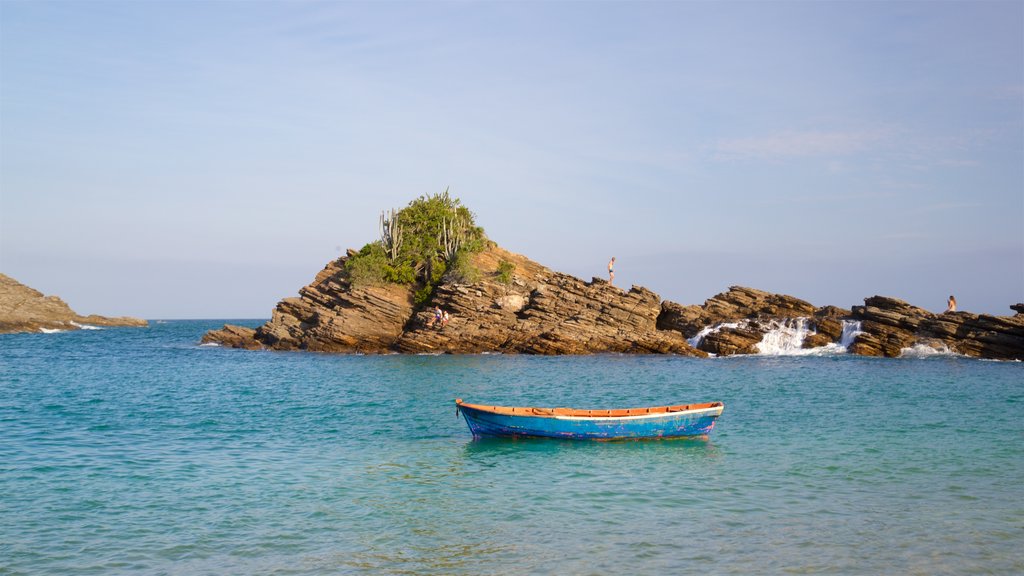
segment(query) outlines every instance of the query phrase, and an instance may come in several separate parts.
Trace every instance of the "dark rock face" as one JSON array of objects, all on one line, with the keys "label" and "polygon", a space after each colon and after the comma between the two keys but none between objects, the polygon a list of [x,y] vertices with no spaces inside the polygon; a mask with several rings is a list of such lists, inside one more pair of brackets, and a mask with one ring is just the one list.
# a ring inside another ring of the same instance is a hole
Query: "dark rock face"
[{"label": "dark rock face", "polygon": [[[691,347],[679,332],[659,330],[656,324],[662,309],[660,296],[641,286],[625,291],[595,277],[590,283],[546,268],[523,257],[494,246],[475,257],[474,263],[482,272],[482,279],[472,284],[441,283],[428,306],[415,310],[411,290],[402,286],[352,287],[343,275],[344,257],[328,265],[311,284],[300,291],[300,298],[286,298],[278,304],[269,323],[254,330],[231,326],[205,334],[203,342],[217,342],[232,347],[340,352],[471,353],[490,351],[536,354],[582,354],[608,352],[637,353],[668,353],[699,356],[707,355]],[[501,283],[496,269],[502,259],[516,264],[510,284]],[[432,322],[434,305],[450,313],[451,320],[445,326]]]},{"label": "dark rock face", "polygon": [[131,327],[148,327],[148,322],[142,319],[127,317],[110,318],[96,315],[82,316],[76,313],[62,300],[55,296],[46,296],[40,292],[22,284],[4,274],[0,274],[0,333],[29,332],[38,332],[42,330],[80,330],[84,325],[112,327],[124,326]]},{"label": "dark rock face", "polygon": [[951,312],[935,314],[895,298],[876,296],[865,299],[865,306],[854,306],[851,317],[861,320],[863,333],[857,337],[850,351],[859,354],[873,356],[899,356],[904,348],[922,345],[980,358],[1024,360],[1024,315],[1019,313],[1012,317],[981,315],[964,312]]}]

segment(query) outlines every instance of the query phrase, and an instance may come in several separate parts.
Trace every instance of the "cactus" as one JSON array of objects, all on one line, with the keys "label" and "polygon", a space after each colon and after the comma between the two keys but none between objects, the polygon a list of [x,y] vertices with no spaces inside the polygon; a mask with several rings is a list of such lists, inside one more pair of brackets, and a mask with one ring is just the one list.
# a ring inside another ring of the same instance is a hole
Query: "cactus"
[{"label": "cactus", "polygon": [[390,209],[390,217],[386,216],[385,212],[382,212],[380,218],[380,225],[381,243],[385,250],[391,262],[395,262],[399,254],[402,242],[402,229],[398,221],[398,215],[394,209]]},{"label": "cactus", "polygon": [[438,241],[443,258],[447,261],[452,261],[464,242],[466,225],[462,218],[454,217],[450,220],[446,219],[442,219],[442,227],[438,237]]}]

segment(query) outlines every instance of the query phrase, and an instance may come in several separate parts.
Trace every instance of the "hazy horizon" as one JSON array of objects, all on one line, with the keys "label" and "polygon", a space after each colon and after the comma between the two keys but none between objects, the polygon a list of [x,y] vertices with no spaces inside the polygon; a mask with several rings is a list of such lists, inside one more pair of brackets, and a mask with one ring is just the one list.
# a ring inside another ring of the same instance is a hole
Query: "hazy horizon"
[{"label": "hazy horizon", "polygon": [[584,278],[605,277],[608,258],[617,256],[616,285],[642,285],[679,304],[698,304],[736,284],[847,308],[875,294],[896,297],[938,313],[952,293],[965,311],[1011,316],[1010,305],[1024,300],[1024,3],[728,2],[567,3],[327,2],[302,3],[30,2],[0,2],[0,271],[41,292],[62,297],[77,313],[157,319],[268,318],[279,299],[297,294],[330,259],[375,239],[379,212],[447,188],[472,210],[493,241],[555,270]]}]

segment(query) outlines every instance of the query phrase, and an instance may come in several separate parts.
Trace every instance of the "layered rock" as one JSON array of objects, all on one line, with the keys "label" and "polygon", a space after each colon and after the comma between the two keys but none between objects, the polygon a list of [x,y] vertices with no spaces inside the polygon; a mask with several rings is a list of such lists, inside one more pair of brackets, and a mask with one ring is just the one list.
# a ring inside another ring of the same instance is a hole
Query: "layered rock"
[{"label": "layered rock", "polygon": [[663,303],[657,327],[666,330],[677,330],[689,339],[697,339],[697,349],[716,355],[751,354],[758,352],[757,347],[767,333],[778,328],[780,324],[796,319],[809,319],[809,329],[814,333],[804,341],[804,347],[817,347],[838,341],[842,332],[841,318],[849,315],[849,311],[831,306],[817,308],[809,302],[787,295],[781,295],[741,286],[732,286],[728,291],[710,298],[702,305],[683,306],[669,301]]},{"label": "layered rock", "polygon": [[[707,355],[691,347],[680,332],[659,329],[656,325],[663,306],[659,296],[646,288],[634,286],[627,292],[596,277],[589,282],[549,269],[522,256],[493,246],[474,256],[473,263],[482,275],[476,283],[444,282],[435,289],[432,300],[422,307],[414,307],[412,289],[395,285],[362,287],[351,286],[344,273],[344,257],[331,263],[296,297],[280,301],[270,321],[255,330],[231,326],[205,334],[203,341],[247,348],[295,349],[340,352],[469,353],[490,351],[537,354],[580,354],[610,352],[637,353],[668,353],[701,356]],[[503,282],[497,266],[503,260],[515,265],[510,281]],[[448,324],[432,322],[434,305],[450,313]]]},{"label": "layered rock", "polygon": [[1024,360],[1024,315],[1019,312],[1014,316],[997,316],[959,312],[933,313],[895,298],[880,296],[865,298],[865,305],[852,308],[852,317],[861,321],[861,333],[850,348],[851,352],[863,355],[895,357],[901,355],[905,349],[920,346],[982,358]]},{"label": "layered rock", "polygon": [[[804,349],[839,343],[845,330],[858,322],[860,333],[847,345],[850,353],[873,356],[900,356],[906,349],[921,345],[975,357],[1024,360],[1024,305],[1014,305],[1015,317],[961,313],[934,314],[892,297],[873,296],[851,310],[830,306],[818,307],[796,297],[735,286],[698,306],[662,301],[656,293],[636,285],[625,291],[595,277],[589,282],[552,270],[522,256],[493,246],[473,258],[482,278],[472,283],[447,281],[438,286],[429,302],[416,307],[411,288],[399,286],[353,286],[345,274],[345,257],[329,263],[298,296],[280,301],[270,321],[257,329],[229,326],[207,333],[202,340],[233,347],[338,352],[466,353],[493,352],[540,354],[635,353],[668,353],[697,356],[758,353],[767,335],[782,328],[799,328]],[[434,323],[432,310],[436,305],[452,315],[448,324]],[[497,271],[502,260],[513,263],[514,270],[509,281]]]},{"label": "layered rock", "polygon": [[804,300],[734,285],[726,292],[715,296],[700,306],[685,306],[665,301],[658,323],[659,328],[678,331],[696,344],[697,349],[716,355],[755,354],[767,334],[801,318],[809,332],[802,344],[804,348],[820,347],[839,342],[843,334],[844,321],[859,322],[859,332],[848,346],[848,352],[861,355],[896,357],[917,346],[982,358],[1024,360],[1024,304],[1011,305],[1014,316],[997,316],[959,312],[935,314],[893,297],[875,296],[865,299],[865,304],[848,310],[831,306],[817,308]]},{"label": "layered rock", "polygon": [[76,313],[62,300],[56,296],[46,296],[42,293],[20,283],[4,274],[0,274],[0,333],[29,332],[38,332],[44,330],[76,330],[88,326],[117,327],[115,326],[144,327],[148,325],[147,321],[138,318],[124,317],[111,318],[95,315],[83,316]]},{"label": "layered rock", "polygon": [[215,342],[234,347],[331,352],[381,352],[389,350],[396,344],[413,312],[413,298],[410,289],[396,285],[353,287],[346,277],[344,269],[345,257],[329,263],[316,277],[312,283],[300,290],[300,297],[285,298],[278,303],[269,322],[256,329],[227,325],[223,329],[207,333],[203,338],[204,343]]}]

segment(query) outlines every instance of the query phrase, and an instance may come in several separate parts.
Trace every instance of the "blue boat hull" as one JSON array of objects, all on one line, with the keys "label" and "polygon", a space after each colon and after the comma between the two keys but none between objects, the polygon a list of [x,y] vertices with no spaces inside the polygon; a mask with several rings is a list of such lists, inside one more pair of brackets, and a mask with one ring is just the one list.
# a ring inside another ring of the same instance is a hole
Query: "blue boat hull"
[{"label": "blue boat hull", "polygon": [[466,421],[474,436],[543,437],[594,440],[636,439],[707,436],[712,430],[723,409],[721,405],[714,407],[668,413],[621,417],[539,416],[500,414],[466,405],[458,405],[458,409]]}]

